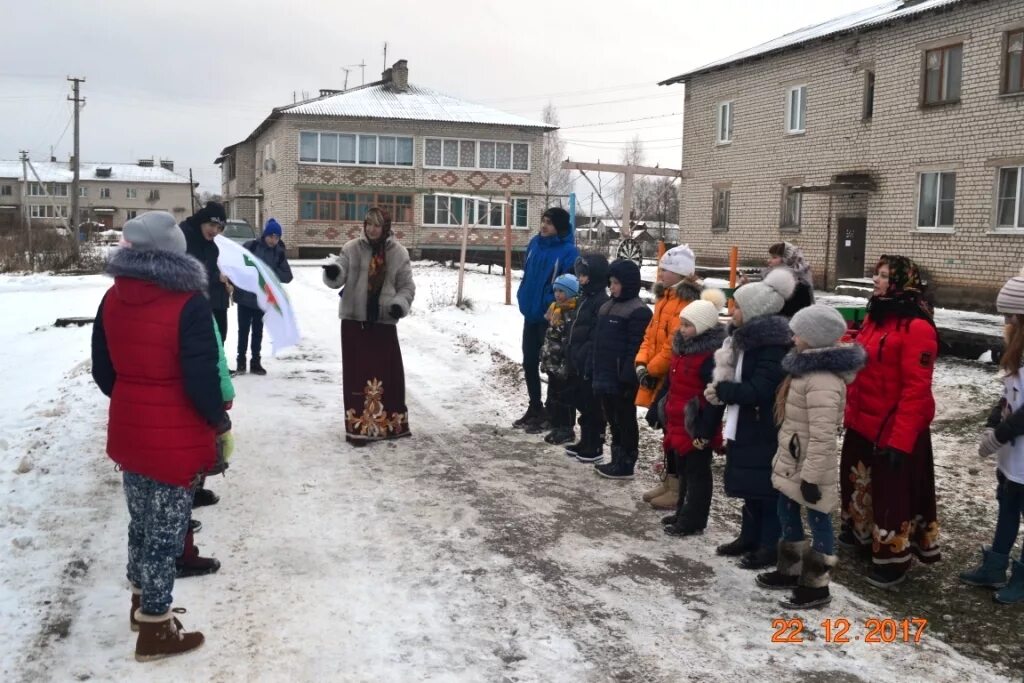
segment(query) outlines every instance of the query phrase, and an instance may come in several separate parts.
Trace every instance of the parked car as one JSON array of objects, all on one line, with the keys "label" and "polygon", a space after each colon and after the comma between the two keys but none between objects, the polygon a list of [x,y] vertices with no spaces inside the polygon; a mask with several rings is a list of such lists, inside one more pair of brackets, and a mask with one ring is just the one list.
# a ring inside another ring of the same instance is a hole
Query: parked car
[{"label": "parked car", "polygon": [[226,222],[223,236],[241,245],[251,240],[256,239],[257,235],[247,221],[239,219],[228,219]]}]

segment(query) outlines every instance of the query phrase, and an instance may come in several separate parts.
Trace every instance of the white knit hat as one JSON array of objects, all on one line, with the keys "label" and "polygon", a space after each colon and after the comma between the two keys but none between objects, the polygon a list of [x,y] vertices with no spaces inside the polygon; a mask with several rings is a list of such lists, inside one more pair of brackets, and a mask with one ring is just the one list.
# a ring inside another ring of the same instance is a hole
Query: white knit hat
[{"label": "white knit hat", "polygon": [[743,285],[734,292],[734,299],[741,310],[745,320],[750,320],[766,315],[771,315],[779,313],[793,293],[796,285],[796,279],[792,271],[787,268],[780,267],[770,271],[762,281]]},{"label": "white knit hat", "polygon": [[1001,289],[997,296],[996,307],[998,312],[1004,314],[1024,314],[1024,269],[1022,269],[1019,275],[1009,279]]},{"label": "white knit hat", "polygon": [[703,291],[701,299],[690,303],[680,312],[680,317],[693,325],[699,335],[718,325],[720,311],[725,304],[725,295],[720,290],[712,289]]},{"label": "white knit hat", "polygon": [[695,274],[695,257],[693,252],[688,245],[680,245],[669,250],[662,256],[659,264],[661,269],[670,271],[684,277],[691,276]]}]

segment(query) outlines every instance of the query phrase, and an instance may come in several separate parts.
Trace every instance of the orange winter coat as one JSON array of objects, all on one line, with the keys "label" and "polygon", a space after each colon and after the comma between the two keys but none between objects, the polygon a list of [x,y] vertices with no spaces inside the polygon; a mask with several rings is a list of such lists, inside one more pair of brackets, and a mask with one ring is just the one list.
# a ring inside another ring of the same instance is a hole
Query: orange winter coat
[{"label": "orange winter coat", "polygon": [[695,282],[684,280],[671,287],[665,287],[659,283],[655,285],[656,302],[653,316],[646,330],[645,336],[635,360],[635,365],[646,365],[650,377],[657,380],[658,385],[654,388],[639,387],[636,397],[636,405],[642,407],[650,407],[659,390],[669,373],[672,357],[672,345],[675,334],[680,324],[680,314],[687,305],[701,297],[701,287]]}]

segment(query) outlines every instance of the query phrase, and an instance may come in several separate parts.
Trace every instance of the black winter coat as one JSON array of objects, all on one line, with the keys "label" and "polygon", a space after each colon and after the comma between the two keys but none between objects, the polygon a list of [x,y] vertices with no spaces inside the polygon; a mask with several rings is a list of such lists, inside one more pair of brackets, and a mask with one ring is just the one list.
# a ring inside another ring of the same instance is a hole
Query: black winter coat
[{"label": "black winter coat", "polygon": [[800,310],[814,304],[814,294],[813,287],[806,282],[798,280],[792,296],[785,303],[783,309],[778,314],[786,318],[791,318]]},{"label": "black winter coat", "polygon": [[[279,241],[275,247],[269,247],[261,238],[244,243],[243,247],[272,269],[279,281],[284,284],[292,281],[293,275],[287,260],[286,247],[283,241]],[[257,296],[253,293],[236,287],[234,291],[234,300],[236,304],[258,310]]]},{"label": "black winter coat", "polygon": [[567,356],[571,371],[589,382],[593,375],[593,346],[600,308],[610,299],[607,292],[608,274],[608,262],[604,256],[597,254],[583,254],[580,258],[585,262],[589,270],[589,281],[582,288],[572,324],[569,331]]},{"label": "black winter coat", "polygon": [[204,267],[208,278],[208,293],[211,309],[216,310],[228,309],[230,302],[225,284],[220,281],[221,274],[217,264],[219,249],[213,241],[208,240],[203,236],[200,225],[194,224],[187,219],[179,225],[185,235],[188,254],[199,260]]},{"label": "black winter coat", "polygon": [[741,381],[719,381],[716,390],[719,399],[727,405],[739,405],[739,414],[735,439],[728,442],[724,484],[726,494],[732,497],[749,498],[775,497],[776,493],[771,481],[772,461],[778,447],[778,429],[774,417],[774,407],[777,389],[786,375],[781,362],[792,346],[788,320],[780,315],[758,318],[733,330],[732,342],[735,353],[744,352]]},{"label": "black winter coat", "polygon": [[611,299],[602,305],[593,337],[593,366],[592,383],[596,394],[624,394],[631,391],[635,392],[639,385],[636,374],[634,361],[644,337],[645,331],[653,315],[649,307],[634,293],[630,299]]}]

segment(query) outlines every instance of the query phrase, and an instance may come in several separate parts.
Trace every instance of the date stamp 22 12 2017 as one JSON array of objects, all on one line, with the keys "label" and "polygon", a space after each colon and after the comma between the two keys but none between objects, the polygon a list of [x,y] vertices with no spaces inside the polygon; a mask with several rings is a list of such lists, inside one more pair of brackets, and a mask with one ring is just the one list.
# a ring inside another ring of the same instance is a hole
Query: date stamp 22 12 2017
[{"label": "date stamp 22 12 2017", "polygon": [[[863,633],[857,632],[851,634],[852,625],[850,620],[844,618],[824,619],[820,624],[822,628],[825,643],[834,644],[848,643],[854,640],[869,643],[920,643],[929,621],[924,618],[909,618],[900,620],[889,618],[868,618],[864,620]],[[786,619],[779,618],[772,621],[773,632],[770,642],[794,644],[804,642],[804,620],[800,618]]]}]

